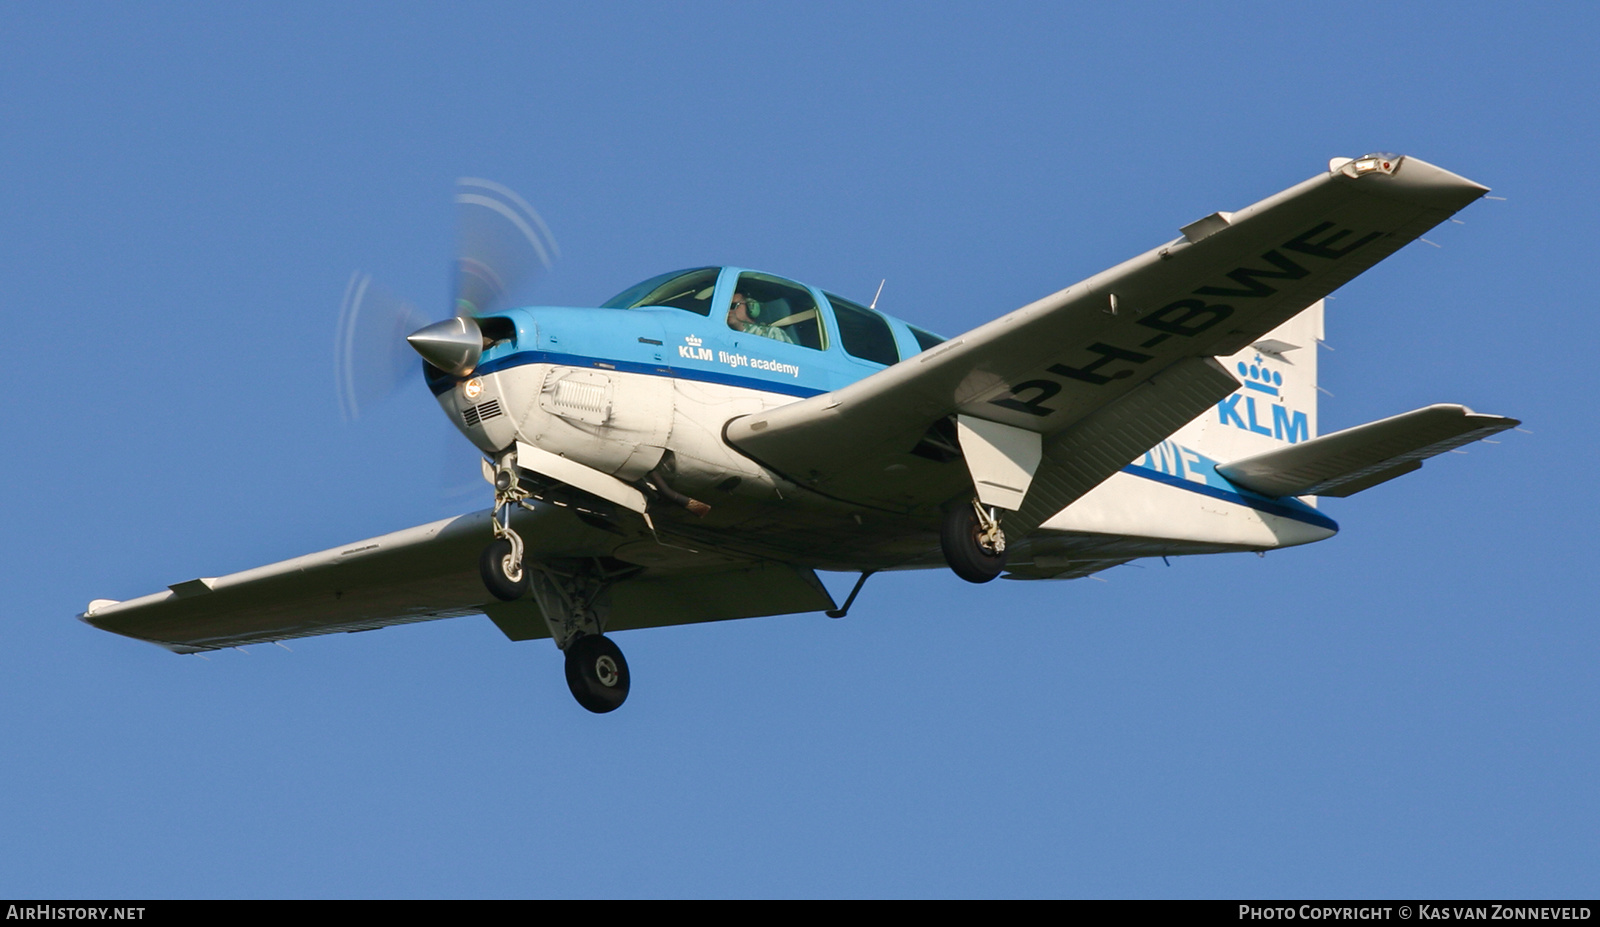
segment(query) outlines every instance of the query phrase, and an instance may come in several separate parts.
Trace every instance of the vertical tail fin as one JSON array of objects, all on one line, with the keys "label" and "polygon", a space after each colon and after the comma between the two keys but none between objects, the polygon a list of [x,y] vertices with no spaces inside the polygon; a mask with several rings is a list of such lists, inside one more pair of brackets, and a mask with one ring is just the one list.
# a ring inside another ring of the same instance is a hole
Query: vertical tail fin
[{"label": "vertical tail fin", "polygon": [[1324,303],[1319,300],[1241,352],[1218,360],[1242,382],[1241,388],[1182,430],[1174,439],[1215,460],[1224,462],[1302,442],[1318,435],[1317,346],[1323,335]]}]

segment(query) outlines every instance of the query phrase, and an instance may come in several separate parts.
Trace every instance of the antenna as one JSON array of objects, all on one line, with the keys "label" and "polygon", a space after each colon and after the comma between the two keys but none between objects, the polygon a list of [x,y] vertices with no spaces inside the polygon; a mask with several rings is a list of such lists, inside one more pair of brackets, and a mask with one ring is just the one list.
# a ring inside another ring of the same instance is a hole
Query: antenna
[{"label": "antenna", "polygon": [[883,289],[884,285],[886,282],[886,278],[881,278],[879,286],[869,307],[870,309],[874,309]]}]

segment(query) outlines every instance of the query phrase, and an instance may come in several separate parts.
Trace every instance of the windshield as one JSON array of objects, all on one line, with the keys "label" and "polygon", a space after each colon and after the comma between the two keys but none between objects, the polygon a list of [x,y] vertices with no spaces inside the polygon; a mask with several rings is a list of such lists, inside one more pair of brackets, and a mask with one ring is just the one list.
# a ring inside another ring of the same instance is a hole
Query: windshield
[{"label": "windshield", "polygon": [[602,304],[601,308],[628,309],[650,306],[662,306],[687,310],[705,316],[709,316],[711,297],[721,268],[709,267],[672,272],[654,277],[633,286]]}]

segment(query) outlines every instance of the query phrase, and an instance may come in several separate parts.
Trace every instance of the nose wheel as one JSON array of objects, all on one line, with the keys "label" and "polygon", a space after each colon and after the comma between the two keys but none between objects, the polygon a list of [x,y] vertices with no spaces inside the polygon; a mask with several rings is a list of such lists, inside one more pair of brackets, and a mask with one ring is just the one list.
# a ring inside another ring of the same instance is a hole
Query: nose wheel
[{"label": "nose wheel", "polygon": [[946,512],[941,527],[941,548],[948,565],[960,578],[973,583],[985,583],[994,579],[1004,570],[1007,560],[1005,537],[996,514],[975,500],[969,504],[957,506]]},{"label": "nose wheel", "polygon": [[516,601],[529,590],[529,580],[517,545],[510,539],[497,539],[489,544],[480,555],[480,572],[484,585],[492,595],[503,601]]},{"label": "nose wheel", "polygon": [[630,679],[628,667],[621,651],[610,639],[600,635],[583,635],[572,640],[565,651],[565,671],[569,689],[582,707],[593,713],[607,713],[621,706],[626,699],[629,691]]}]

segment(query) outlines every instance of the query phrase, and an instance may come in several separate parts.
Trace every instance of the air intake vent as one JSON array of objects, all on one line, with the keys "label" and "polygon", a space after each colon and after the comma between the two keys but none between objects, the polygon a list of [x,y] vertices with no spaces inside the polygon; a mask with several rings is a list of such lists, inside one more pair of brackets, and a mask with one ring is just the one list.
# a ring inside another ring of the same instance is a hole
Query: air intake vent
[{"label": "air intake vent", "polygon": [[544,410],[566,419],[597,425],[606,425],[612,416],[613,383],[605,373],[589,370],[562,370],[554,368],[542,387],[539,403]]},{"label": "air intake vent", "polygon": [[480,421],[501,415],[503,411],[497,400],[491,400],[474,407],[470,407],[463,412],[463,421],[469,427],[480,425]]},{"label": "air intake vent", "polygon": [[598,413],[605,410],[606,390],[604,385],[575,382],[569,379],[557,382],[553,398],[554,404],[573,410]]}]

